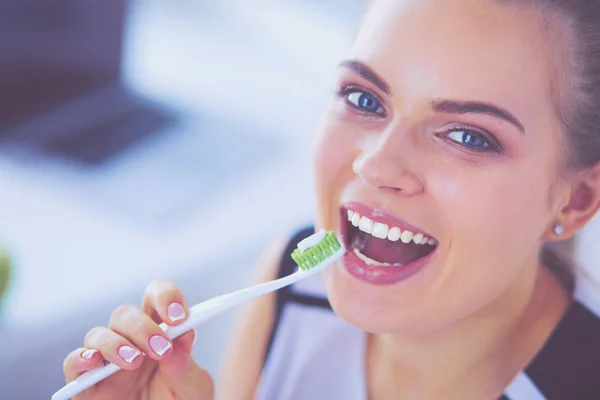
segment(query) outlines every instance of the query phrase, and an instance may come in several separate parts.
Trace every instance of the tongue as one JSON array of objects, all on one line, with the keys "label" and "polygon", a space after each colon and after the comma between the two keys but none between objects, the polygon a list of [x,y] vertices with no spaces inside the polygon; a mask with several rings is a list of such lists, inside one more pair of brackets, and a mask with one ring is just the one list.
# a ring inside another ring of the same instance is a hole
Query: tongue
[{"label": "tongue", "polygon": [[353,239],[352,247],[359,249],[362,254],[372,259],[380,262],[393,264],[398,263],[406,265],[426,255],[432,250],[430,246],[422,245],[418,245],[411,242],[406,244],[400,241],[393,242],[389,240],[376,238],[361,231]]}]

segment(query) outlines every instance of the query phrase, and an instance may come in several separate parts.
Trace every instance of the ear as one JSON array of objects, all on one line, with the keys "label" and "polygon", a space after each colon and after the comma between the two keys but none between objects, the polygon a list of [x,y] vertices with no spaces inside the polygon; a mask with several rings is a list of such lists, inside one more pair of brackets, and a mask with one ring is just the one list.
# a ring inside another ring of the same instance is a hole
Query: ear
[{"label": "ear", "polygon": [[576,173],[572,180],[570,193],[566,204],[560,211],[556,218],[555,224],[561,224],[564,229],[564,233],[559,236],[551,232],[554,240],[563,240],[574,235],[590,221],[600,208],[600,163],[597,164],[590,168]]}]

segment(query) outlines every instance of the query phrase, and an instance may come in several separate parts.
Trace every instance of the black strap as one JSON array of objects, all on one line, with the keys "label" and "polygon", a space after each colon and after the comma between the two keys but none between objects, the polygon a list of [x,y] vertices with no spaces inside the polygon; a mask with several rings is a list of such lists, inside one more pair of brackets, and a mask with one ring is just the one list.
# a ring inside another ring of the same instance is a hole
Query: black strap
[{"label": "black strap", "polygon": [[564,399],[583,400],[589,400],[600,399],[600,376],[598,372],[600,367],[600,319],[579,302],[575,301],[571,305],[542,349],[526,369],[526,373],[548,400],[560,400]]},{"label": "black strap", "polygon": [[308,295],[295,292],[290,288],[290,294],[286,302],[291,302],[308,306],[314,307],[325,308],[323,309],[333,310],[327,298]]}]

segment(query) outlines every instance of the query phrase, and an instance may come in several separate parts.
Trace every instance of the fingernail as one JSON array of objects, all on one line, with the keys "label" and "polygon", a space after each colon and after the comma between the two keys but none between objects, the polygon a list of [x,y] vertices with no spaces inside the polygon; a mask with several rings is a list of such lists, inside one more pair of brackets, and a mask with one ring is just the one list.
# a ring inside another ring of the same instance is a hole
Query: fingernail
[{"label": "fingernail", "polygon": [[193,329],[194,333],[194,336],[193,341],[191,346],[192,350],[195,346],[197,339],[197,333],[196,329]]},{"label": "fingernail", "polygon": [[162,356],[170,347],[171,349],[171,343],[163,337],[159,335],[155,335],[150,338],[149,342],[150,346],[157,355]]},{"label": "fingernail", "polygon": [[92,358],[94,354],[98,352],[98,350],[94,349],[87,349],[89,350],[85,350],[81,355],[81,358],[88,360]]},{"label": "fingernail", "polygon": [[183,307],[180,303],[176,302],[172,303],[168,306],[168,315],[170,319],[170,320],[174,322],[185,318],[185,311]]},{"label": "fingernail", "polygon": [[122,346],[118,349],[118,353],[126,362],[131,364],[137,357],[141,355],[140,351],[129,346],[125,345],[123,346]]}]

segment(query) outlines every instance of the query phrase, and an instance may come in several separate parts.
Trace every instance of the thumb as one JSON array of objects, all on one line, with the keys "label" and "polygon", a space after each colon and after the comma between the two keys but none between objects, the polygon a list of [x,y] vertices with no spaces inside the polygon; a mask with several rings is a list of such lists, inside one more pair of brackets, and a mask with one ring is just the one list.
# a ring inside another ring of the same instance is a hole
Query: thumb
[{"label": "thumb", "polygon": [[173,348],[171,354],[164,360],[159,363],[159,369],[169,387],[177,398],[184,400],[191,399],[212,400],[214,397],[214,385],[212,379],[207,371],[198,366],[191,356],[191,351],[197,335],[196,330],[192,330],[182,335],[173,341]]},{"label": "thumb", "polygon": [[159,369],[163,374],[171,379],[175,379],[176,380],[183,376],[184,376],[192,361],[191,354],[192,347],[196,337],[196,332],[194,328],[174,340],[173,341],[173,348],[171,354],[162,361],[160,363]]}]

